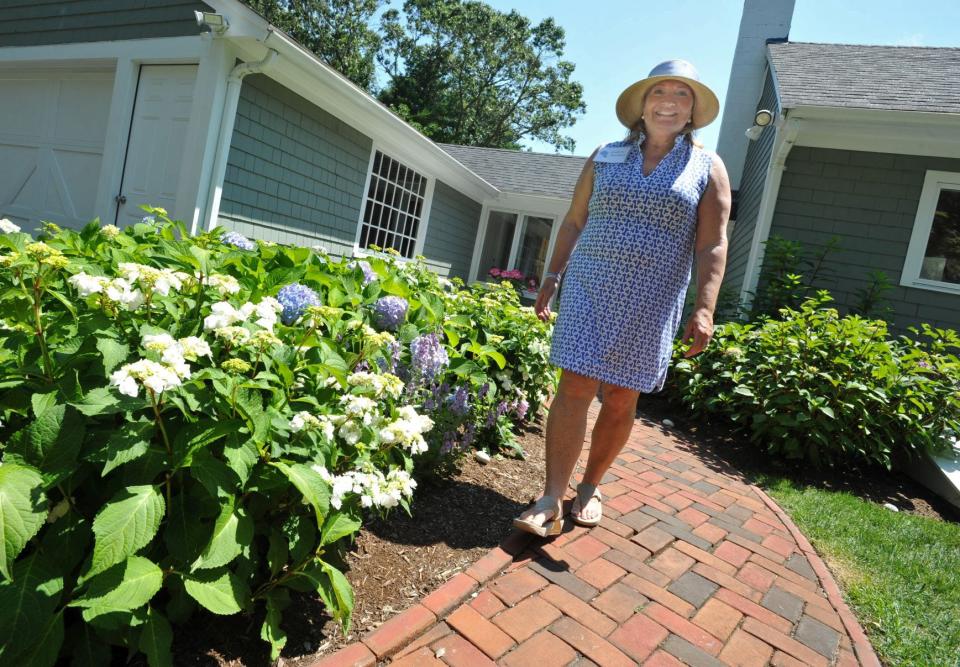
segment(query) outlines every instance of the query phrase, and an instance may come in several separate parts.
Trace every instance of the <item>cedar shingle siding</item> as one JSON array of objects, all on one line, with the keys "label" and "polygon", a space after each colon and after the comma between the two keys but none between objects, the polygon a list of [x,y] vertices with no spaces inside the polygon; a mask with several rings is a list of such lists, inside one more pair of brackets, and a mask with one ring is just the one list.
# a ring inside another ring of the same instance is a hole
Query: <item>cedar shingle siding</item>
[{"label": "cedar shingle siding", "polygon": [[372,143],[370,139],[300,96],[262,75],[253,75],[244,79],[225,177],[219,224],[255,238],[304,246],[323,245],[333,254],[351,254],[355,239]]},{"label": "cedar shingle siding", "polygon": [[194,19],[193,11],[213,11],[210,7],[196,0],[139,0],[135,3],[128,0],[0,0],[0,46],[25,46],[195,35],[201,32]]},{"label": "cedar shingle siding", "polygon": [[[737,216],[729,246],[729,253],[723,287],[738,295],[742,287],[752,240],[756,226],[760,203],[765,183],[767,166],[770,160],[775,131],[773,127],[768,127],[756,141],[750,142],[745,161],[739,196]],[[779,114],[780,110],[778,106],[772,79],[768,72],[758,109],[767,109]]]},{"label": "cedar shingle siding", "polygon": [[423,251],[427,264],[441,276],[458,276],[467,280],[480,220],[481,205],[438,180],[436,184]]},{"label": "cedar shingle siding", "polygon": [[845,311],[857,301],[856,291],[869,285],[869,271],[882,270],[896,287],[886,294],[894,313],[889,319],[898,333],[923,322],[939,327],[960,329],[960,300],[956,295],[900,286],[899,282],[927,169],[960,172],[960,160],[955,159],[801,147],[794,147],[788,156],[770,234],[801,242],[806,250],[814,252],[824,247],[832,236],[839,237],[839,249],[827,255],[825,266],[828,273],[816,285],[830,290],[841,310]]}]

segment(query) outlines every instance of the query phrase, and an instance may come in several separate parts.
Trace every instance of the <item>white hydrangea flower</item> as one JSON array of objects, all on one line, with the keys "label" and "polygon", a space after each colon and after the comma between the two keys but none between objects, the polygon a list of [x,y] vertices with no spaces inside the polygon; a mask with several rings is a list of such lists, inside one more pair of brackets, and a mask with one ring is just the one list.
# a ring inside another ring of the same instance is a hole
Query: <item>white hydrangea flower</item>
[{"label": "white hydrangea flower", "polygon": [[346,420],[340,427],[336,433],[348,444],[352,446],[358,443],[362,434],[362,428],[355,420]]},{"label": "white hydrangea flower", "polygon": [[111,301],[123,306],[129,311],[135,310],[144,303],[145,299],[143,294],[140,289],[136,289],[126,280],[122,278],[116,278],[107,282],[104,288],[104,292]]},{"label": "white hydrangea flower", "polygon": [[283,306],[274,297],[264,297],[256,306],[254,310],[258,318],[254,323],[272,332],[278,320],[279,313],[283,310]]},{"label": "white hydrangea flower", "polygon": [[380,398],[385,394],[397,399],[403,391],[404,387],[403,381],[395,375],[391,374],[375,374],[367,372],[356,372],[347,377],[348,386],[358,387],[367,392],[373,393],[375,397]]},{"label": "white hydrangea flower", "polygon": [[239,283],[233,276],[222,274],[210,274],[207,278],[207,284],[217,289],[220,295],[223,296],[230,294],[235,294],[239,292],[241,288]]},{"label": "white hydrangea flower", "polygon": [[354,395],[345,395],[340,399],[340,403],[344,406],[347,417],[358,418],[362,419],[365,424],[369,424],[368,416],[377,409],[377,403],[369,397]]},{"label": "white hydrangea flower", "polygon": [[138,383],[143,385],[155,393],[161,393],[169,389],[181,386],[181,377],[167,365],[147,359],[141,359],[136,362],[125,365],[111,374],[110,384],[118,387],[118,392],[135,398],[139,392]]},{"label": "white hydrangea flower", "polygon": [[229,327],[239,322],[243,322],[247,317],[226,301],[222,301],[212,305],[211,310],[211,314],[204,318],[204,328],[207,330],[214,330]]},{"label": "white hydrangea flower", "polygon": [[320,426],[319,420],[313,415],[305,411],[301,411],[292,417],[289,424],[292,431],[297,432],[311,428],[316,428]]},{"label": "white hydrangea flower", "polygon": [[68,283],[72,285],[77,291],[81,298],[85,298],[93,294],[98,294],[102,292],[109,281],[110,280],[102,276],[92,276],[82,272],[68,278]]},{"label": "white hydrangea flower", "polygon": [[228,326],[214,329],[215,336],[223,339],[230,345],[235,347],[247,343],[251,337],[251,333],[245,328],[237,326]]},{"label": "white hydrangea flower", "polygon": [[0,221],[0,232],[5,233],[13,233],[21,231],[21,228],[10,220],[6,218],[2,218]]},{"label": "white hydrangea flower", "polygon": [[181,338],[178,342],[181,347],[183,356],[188,360],[194,361],[203,356],[211,357],[212,353],[211,349],[206,341],[198,337],[190,336],[191,337]]},{"label": "white hydrangea flower", "polygon": [[104,236],[111,239],[116,237],[121,234],[121,230],[116,226],[112,224],[108,224],[101,228],[100,231]]}]

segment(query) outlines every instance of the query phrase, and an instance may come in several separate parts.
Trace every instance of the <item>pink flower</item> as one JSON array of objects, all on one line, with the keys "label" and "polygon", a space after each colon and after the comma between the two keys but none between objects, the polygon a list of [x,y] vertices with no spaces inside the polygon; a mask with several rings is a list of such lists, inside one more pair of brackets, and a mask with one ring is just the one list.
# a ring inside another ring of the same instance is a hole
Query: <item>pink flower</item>
[{"label": "pink flower", "polygon": [[491,268],[489,271],[489,275],[496,277],[499,277],[501,274],[501,270],[498,268]]}]

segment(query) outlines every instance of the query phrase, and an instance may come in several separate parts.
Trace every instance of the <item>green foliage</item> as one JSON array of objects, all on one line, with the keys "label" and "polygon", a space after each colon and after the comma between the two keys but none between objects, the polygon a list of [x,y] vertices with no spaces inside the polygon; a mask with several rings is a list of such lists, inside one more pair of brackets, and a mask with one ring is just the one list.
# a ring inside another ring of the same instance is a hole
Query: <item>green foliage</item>
[{"label": "green foliage", "polygon": [[887,301],[885,295],[893,289],[893,285],[886,274],[881,271],[871,271],[869,275],[870,281],[866,287],[855,290],[856,301],[850,308],[851,313],[867,317],[887,320],[893,314],[893,310]]},{"label": "green foliage", "polygon": [[788,240],[775,235],[766,240],[763,264],[758,282],[759,286],[750,308],[749,317],[751,321],[767,317],[777,317],[782,308],[797,308],[807,299],[817,293],[816,282],[826,273],[825,258],[839,246],[838,238],[832,238],[818,253],[811,253],[805,250],[800,242]]},{"label": "green foliage", "polygon": [[[350,627],[354,593],[341,569],[344,549],[369,515],[410,508],[417,476],[444,474],[475,444],[508,449],[529,402],[538,407],[555,383],[544,356],[550,327],[519,306],[515,293],[444,284],[419,261],[400,264],[388,255],[368,257],[365,265],[300,248],[261,243],[242,251],[217,230],[191,238],[159,208],[149,218],[122,231],[93,222],[78,233],[47,227],[37,243],[26,233],[0,233],[0,526],[0,637],[2,664],[109,663],[114,650],[143,651],[150,665],[169,665],[172,633],[195,614],[232,614],[266,608],[261,634],[276,659],[285,644],[283,615],[292,591],[317,595],[346,630]],[[394,331],[378,330],[377,302],[387,295],[404,298],[409,306]],[[429,377],[414,363],[413,343],[429,339],[443,352]],[[293,286],[315,297],[312,305],[289,298]]]},{"label": "green foliage", "polygon": [[372,89],[375,78],[375,59],[381,44],[381,37],[370,25],[371,19],[384,4],[384,0],[246,0],[249,5],[276,26],[321,57],[334,68],[362,88]]},{"label": "green foliage", "polygon": [[559,150],[574,150],[574,139],[562,134],[585,110],[581,85],[571,79],[575,65],[560,59],[565,48],[564,31],[550,17],[535,25],[516,11],[501,12],[482,2],[471,0],[405,0],[402,10],[391,9],[383,14],[381,24],[384,46],[378,58],[389,80],[380,94],[380,99],[435,141],[480,146],[516,148],[525,137],[551,143]]},{"label": "green foliage", "polygon": [[840,317],[836,310],[825,306],[831,299],[825,291],[796,309],[781,308],[780,317],[753,324],[729,323],[718,326],[711,347],[693,359],[683,359],[680,345],[675,346],[675,371],[667,391],[698,416],[716,415],[727,419],[771,455],[821,465],[868,463],[890,466],[893,451],[935,451],[948,446],[951,435],[960,432],[960,362],[956,355],[960,342],[956,332],[925,327],[911,338],[890,339],[885,322],[855,316]]}]

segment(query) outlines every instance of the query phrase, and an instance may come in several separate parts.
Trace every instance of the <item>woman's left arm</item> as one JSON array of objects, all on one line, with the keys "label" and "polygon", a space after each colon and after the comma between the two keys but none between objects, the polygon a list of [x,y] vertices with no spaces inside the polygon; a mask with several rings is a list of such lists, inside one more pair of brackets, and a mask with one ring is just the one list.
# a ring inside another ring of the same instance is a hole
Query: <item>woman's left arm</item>
[{"label": "woman's left arm", "polygon": [[731,207],[731,195],[729,181],[725,167],[721,159],[714,154],[708,185],[699,205],[695,244],[697,275],[696,303],[683,333],[683,341],[690,341],[690,347],[684,355],[688,357],[696,355],[707,347],[713,334],[713,315],[724,273],[727,253],[726,229]]}]

